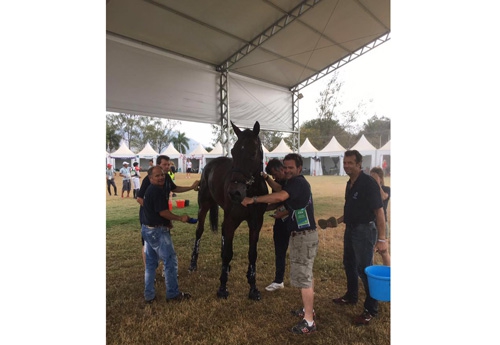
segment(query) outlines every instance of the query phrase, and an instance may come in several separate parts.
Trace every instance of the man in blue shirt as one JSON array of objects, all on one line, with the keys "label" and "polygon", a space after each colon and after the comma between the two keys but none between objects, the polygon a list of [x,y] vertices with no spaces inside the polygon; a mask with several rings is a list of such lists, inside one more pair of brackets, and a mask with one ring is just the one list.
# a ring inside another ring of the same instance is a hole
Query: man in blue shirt
[{"label": "man in blue shirt", "polygon": [[284,202],[286,208],[289,212],[289,216],[286,220],[287,228],[290,232],[290,279],[291,285],[300,288],[303,308],[292,312],[303,319],[291,329],[294,334],[304,334],[311,333],[316,331],[313,306],[314,298],[313,275],[313,266],[318,247],[318,237],[314,215],[314,210],[311,189],[310,185],[301,173],[303,162],[300,154],[292,153],[285,156],[283,162],[285,173],[286,183],[281,190],[267,195],[255,196],[253,198],[245,197],[242,202],[243,206],[259,203],[277,203]]},{"label": "man in blue shirt", "polygon": [[124,195],[125,190],[127,193],[127,197],[128,199],[130,193],[131,187],[131,171],[128,165],[128,162],[123,162],[123,167],[120,169],[119,174],[123,179],[122,193],[121,196],[123,199]]},{"label": "man in blue shirt", "polygon": [[145,192],[143,204],[143,223],[141,229],[141,233],[146,245],[145,290],[144,294],[146,303],[151,303],[156,297],[154,284],[156,267],[160,258],[164,264],[166,292],[166,301],[190,299],[190,294],[179,291],[177,275],[178,271],[178,264],[177,257],[170,234],[172,226],[172,219],[186,223],[189,219],[189,215],[185,214],[181,216],[173,214],[169,209],[168,204],[168,195],[170,190],[165,187],[165,174],[159,166],[155,166],[148,170],[148,176],[151,183]]}]

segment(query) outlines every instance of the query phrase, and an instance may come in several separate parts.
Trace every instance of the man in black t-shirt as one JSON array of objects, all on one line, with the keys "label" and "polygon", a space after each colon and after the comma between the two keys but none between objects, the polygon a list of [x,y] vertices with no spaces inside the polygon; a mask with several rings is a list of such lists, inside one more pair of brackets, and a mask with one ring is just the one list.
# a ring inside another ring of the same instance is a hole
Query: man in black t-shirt
[{"label": "man in black t-shirt", "polygon": [[374,249],[382,253],[387,251],[387,246],[385,234],[385,220],[381,195],[379,186],[373,178],[362,171],[362,155],[356,150],[349,150],[345,152],[343,163],[345,172],[350,178],[346,185],[345,196],[344,215],[337,220],[338,223],[344,222],[346,226],[344,237],[344,249],[343,262],[347,280],[347,292],[341,297],[333,299],[334,303],[342,305],[356,304],[358,299],[358,279],[362,281],[366,294],[363,313],[354,319],[355,325],[367,325],[378,312],[378,301],[370,297],[368,282],[365,268],[372,265]]},{"label": "man in black t-shirt", "polygon": [[165,174],[159,166],[148,169],[148,176],[151,183],[145,192],[143,204],[143,221],[141,233],[146,245],[145,286],[144,296],[147,303],[151,303],[155,299],[156,295],[154,286],[155,274],[159,259],[163,260],[166,291],[166,297],[167,301],[174,300],[181,300],[190,298],[190,294],[179,291],[177,278],[178,268],[178,264],[177,257],[170,234],[170,230],[172,226],[171,220],[181,221],[185,223],[189,220],[189,216],[185,214],[181,216],[173,214],[169,209],[167,199],[168,191],[165,187]]},{"label": "man in black t-shirt", "polygon": [[314,209],[310,185],[301,173],[303,161],[299,154],[292,153],[285,156],[283,162],[285,173],[286,183],[281,190],[267,195],[255,196],[253,198],[245,197],[242,202],[243,207],[255,203],[278,203],[283,202],[290,215],[286,220],[287,228],[291,233],[289,245],[290,249],[290,277],[291,285],[300,289],[303,307],[291,312],[303,319],[291,329],[294,334],[308,334],[316,331],[313,306],[314,298],[313,275],[313,266],[319,244],[314,215]]}]

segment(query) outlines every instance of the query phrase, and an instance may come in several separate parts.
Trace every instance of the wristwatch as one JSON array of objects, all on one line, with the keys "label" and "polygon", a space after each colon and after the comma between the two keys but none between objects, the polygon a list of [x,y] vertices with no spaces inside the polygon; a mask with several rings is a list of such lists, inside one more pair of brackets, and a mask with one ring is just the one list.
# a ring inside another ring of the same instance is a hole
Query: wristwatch
[{"label": "wristwatch", "polygon": [[253,202],[256,203],[257,203],[257,196],[253,196]]}]

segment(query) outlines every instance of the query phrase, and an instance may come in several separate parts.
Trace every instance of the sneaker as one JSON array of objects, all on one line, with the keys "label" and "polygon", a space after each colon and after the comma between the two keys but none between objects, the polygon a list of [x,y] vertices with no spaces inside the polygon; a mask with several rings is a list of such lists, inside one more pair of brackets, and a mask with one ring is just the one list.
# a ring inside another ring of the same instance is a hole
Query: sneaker
[{"label": "sneaker", "polygon": [[154,298],[149,300],[145,300],[145,303],[148,304],[152,304],[156,299],[156,295]]},{"label": "sneaker", "polygon": [[302,319],[297,325],[292,328],[292,332],[295,334],[308,334],[312,333],[316,331],[316,325],[314,321],[312,326],[308,326],[308,324],[306,320],[304,319]]},{"label": "sneaker", "polygon": [[[291,310],[291,314],[298,317],[303,318],[304,318],[305,314],[303,307],[295,310]],[[315,311],[313,309],[313,319],[316,319]]]},{"label": "sneaker", "polygon": [[354,324],[359,325],[368,325],[371,320],[372,320],[374,316],[370,314],[366,309],[361,315],[355,317],[354,320]]},{"label": "sneaker", "polygon": [[333,302],[336,304],[342,305],[355,304],[358,302],[356,301],[348,299],[344,294],[344,296],[337,298],[333,299]]},{"label": "sneaker", "polygon": [[265,288],[268,291],[274,291],[279,289],[283,289],[284,287],[284,283],[278,283],[274,282]]},{"label": "sneaker", "polygon": [[173,298],[167,299],[167,302],[172,301],[180,301],[187,300],[191,298],[191,295],[188,293],[180,292],[177,296]]},{"label": "sneaker", "polygon": [[320,229],[325,229],[328,227],[337,227],[337,219],[334,217],[330,217],[330,218],[326,220],[324,219],[319,219],[318,221],[318,225],[322,228]]}]

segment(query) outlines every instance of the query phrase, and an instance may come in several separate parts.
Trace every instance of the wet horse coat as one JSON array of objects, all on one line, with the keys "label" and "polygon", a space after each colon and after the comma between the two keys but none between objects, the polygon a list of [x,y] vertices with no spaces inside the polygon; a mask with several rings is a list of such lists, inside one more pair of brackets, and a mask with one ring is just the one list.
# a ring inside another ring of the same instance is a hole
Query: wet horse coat
[{"label": "wet horse coat", "polygon": [[220,298],[226,298],[229,294],[226,286],[230,269],[230,265],[233,255],[233,240],[235,231],[243,220],[247,221],[249,229],[249,242],[247,280],[250,286],[249,299],[260,300],[260,293],[256,286],[256,272],[257,244],[267,204],[253,204],[246,207],[242,206],[241,202],[245,196],[249,197],[268,194],[268,189],[265,181],[260,174],[263,170],[263,154],[261,142],[258,136],[261,127],[257,121],[252,130],[248,129],[242,131],[231,122],[234,131],[238,138],[231,151],[233,158],[219,157],[209,162],[204,168],[200,183],[198,197],[198,223],[196,231],[196,237],[191,259],[190,271],[196,270],[200,241],[203,233],[206,214],[210,209],[210,226],[213,231],[217,231],[219,205],[224,211],[224,217],[222,225],[222,236],[221,251],[222,263],[219,288],[216,295]]}]

